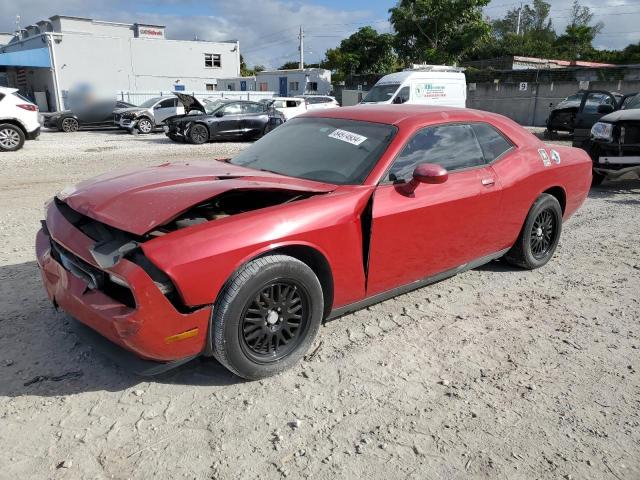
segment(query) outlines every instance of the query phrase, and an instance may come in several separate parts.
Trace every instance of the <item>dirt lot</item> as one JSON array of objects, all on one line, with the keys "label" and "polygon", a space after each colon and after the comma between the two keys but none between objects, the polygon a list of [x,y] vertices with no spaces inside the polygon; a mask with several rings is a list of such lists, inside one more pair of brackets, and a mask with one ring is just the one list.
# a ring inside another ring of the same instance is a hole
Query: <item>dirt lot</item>
[{"label": "dirt lot", "polygon": [[414,478],[543,478],[640,479],[640,180],[622,180],[593,190],[583,208],[566,224],[558,251],[549,266],[529,273],[495,263],[331,322],[320,330],[318,354],[285,375],[258,382],[241,382],[212,360],[194,362],[158,379],[141,379],[123,371],[79,341],[63,313],[56,313],[46,300],[34,261],[33,244],[44,201],[65,186],[106,170],[177,160],[228,156],[247,145],[230,143],[195,146],[171,144],[163,135],[141,136],[99,132],[74,134],[46,133],[19,153],[1,155],[0,214],[0,478],[206,478],[227,479],[272,478]]}]

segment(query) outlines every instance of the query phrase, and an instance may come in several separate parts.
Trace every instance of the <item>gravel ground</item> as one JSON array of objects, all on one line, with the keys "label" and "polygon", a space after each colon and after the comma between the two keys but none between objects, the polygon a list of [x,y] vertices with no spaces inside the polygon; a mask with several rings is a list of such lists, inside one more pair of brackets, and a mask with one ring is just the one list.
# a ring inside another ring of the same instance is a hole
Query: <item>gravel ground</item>
[{"label": "gravel ground", "polygon": [[567,223],[555,257],[548,266],[530,273],[494,263],[331,322],[319,331],[316,354],[286,374],[258,382],[241,382],[212,360],[198,360],[151,381],[128,374],[78,341],[65,314],[53,311],[42,290],[32,248],[44,201],[64,186],[114,168],[155,164],[174,160],[207,159],[232,155],[247,144],[230,143],[195,146],[170,143],[163,135],[138,136],[109,132],[67,134],[44,132],[39,142],[29,142],[21,152],[1,155],[0,210],[0,478],[203,478],[226,479],[273,478],[523,478],[640,479],[640,383],[639,378],[640,318],[640,180],[614,181],[592,191],[584,207]]}]

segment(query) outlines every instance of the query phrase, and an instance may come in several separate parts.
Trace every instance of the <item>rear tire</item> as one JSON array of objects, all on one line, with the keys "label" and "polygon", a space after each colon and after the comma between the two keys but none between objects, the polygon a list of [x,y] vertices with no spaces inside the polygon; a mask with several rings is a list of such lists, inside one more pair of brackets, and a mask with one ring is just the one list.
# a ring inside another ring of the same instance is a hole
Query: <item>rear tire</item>
[{"label": "rear tire", "polygon": [[191,143],[198,145],[203,144],[208,142],[209,138],[209,133],[207,127],[203,125],[199,124],[194,124],[191,128],[189,132],[189,139]]},{"label": "rear tire", "polygon": [[282,255],[269,255],[249,262],[231,277],[215,305],[210,336],[214,355],[221,364],[240,377],[253,380],[275,375],[293,366],[300,361],[313,342],[322,320],[324,307],[322,289],[318,279],[309,266],[293,257]]},{"label": "rear tire", "polygon": [[0,151],[5,152],[11,152],[19,150],[23,147],[25,140],[25,135],[21,128],[11,124],[0,124]]},{"label": "rear tire", "polygon": [[591,186],[594,187],[601,185],[606,178],[606,175],[593,171],[592,174],[592,182]]},{"label": "rear tire", "polygon": [[79,129],[79,124],[78,120],[72,117],[68,117],[63,119],[62,120],[60,125],[60,130],[66,133],[73,133],[78,131]]},{"label": "rear tire", "polygon": [[559,241],[562,228],[562,209],[557,199],[549,194],[541,194],[531,208],[519,236],[512,248],[508,251],[504,258],[513,265],[526,269],[535,269],[543,266],[552,258]]}]

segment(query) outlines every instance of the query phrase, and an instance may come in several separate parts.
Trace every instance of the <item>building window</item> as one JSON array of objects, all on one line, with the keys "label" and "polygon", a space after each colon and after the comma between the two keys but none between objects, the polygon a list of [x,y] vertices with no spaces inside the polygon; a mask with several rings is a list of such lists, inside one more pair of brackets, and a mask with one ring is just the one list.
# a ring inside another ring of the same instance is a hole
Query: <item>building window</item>
[{"label": "building window", "polygon": [[318,83],[316,82],[308,82],[308,91],[317,91],[318,89]]},{"label": "building window", "polygon": [[292,91],[298,91],[299,89],[299,82],[295,82],[291,81],[293,82],[289,82],[289,90]]},{"label": "building window", "polygon": [[221,55],[219,54],[214,54],[206,53],[205,55],[204,53],[205,59],[205,67],[208,68],[214,68],[221,67]]},{"label": "building window", "polygon": [[227,86],[227,90],[230,91],[235,91],[235,83],[228,83]]},{"label": "building window", "polygon": [[213,91],[215,90],[215,86],[216,85],[207,83],[205,86],[206,91]]},{"label": "building window", "polygon": [[259,85],[259,91],[268,91],[268,83],[266,82],[260,82]]}]

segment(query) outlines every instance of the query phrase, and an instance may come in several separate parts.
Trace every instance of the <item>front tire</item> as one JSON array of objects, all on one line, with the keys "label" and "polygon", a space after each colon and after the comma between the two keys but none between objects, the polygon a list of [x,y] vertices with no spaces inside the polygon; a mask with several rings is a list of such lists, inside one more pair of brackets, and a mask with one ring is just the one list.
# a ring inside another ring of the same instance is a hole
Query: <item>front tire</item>
[{"label": "front tire", "polygon": [[18,127],[11,124],[0,124],[0,151],[5,152],[11,152],[19,150],[23,147],[25,140],[25,133]]},{"label": "front tire", "polygon": [[534,269],[544,266],[552,258],[559,241],[562,228],[562,209],[557,199],[549,194],[542,194],[531,207],[517,241],[505,256],[506,261],[514,265],[526,269]]},{"label": "front tire", "polygon": [[144,117],[140,119],[139,119],[137,123],[137,130],[142,134],[150,134],[153,129],[153,124],[150,119]]},{"label": "front tire", "polygon": [[198,124],[194,124],[191,128],[189,132],[189,139],[191,143],[199,145],[208,142],[209,136],[208,129],[204,125]]},{"label": "front tire", "polygon": [[324,307],[322,290],[319,280],[309,266],[293,257],[282,255],[269,255],[249,262],[233,275],[222,292],[215,306],[210,333],[214,356],[228,369],[242,378],[254,380],[277,374],[293,366],[300,361],[313,342],[322,320]]}]

